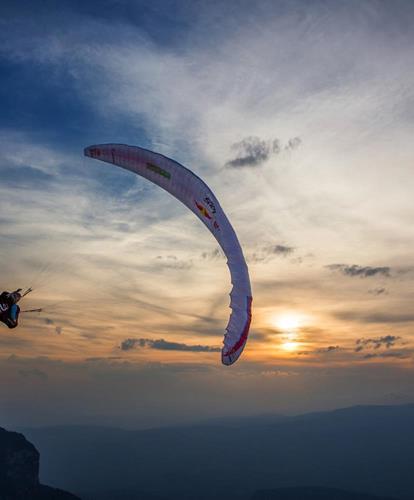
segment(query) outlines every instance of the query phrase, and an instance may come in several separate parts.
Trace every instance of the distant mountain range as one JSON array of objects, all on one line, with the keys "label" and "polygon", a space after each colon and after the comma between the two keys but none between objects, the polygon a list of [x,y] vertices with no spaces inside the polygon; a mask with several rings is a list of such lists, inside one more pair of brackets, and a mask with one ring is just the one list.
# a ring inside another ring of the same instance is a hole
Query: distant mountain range
[{"label": "distant mountain range", "polygon": [[75,492],[85,500],[141,500],[147,499],[188,500],[262,500],[266,499],[291,500],[325,499],[334,500],[372,500],[373,496],[403,500],[414,500],[414,405],[399,406],[363,406],[291,417],[271,416],[235,419],[233,425],[230,419],[197,425],[138,431],[129,431],[111,428],[75,426],[34,429],[25,429],[25,435],[35,444],[42,454],[41,479],[47,483]]},{"label": "distant mountain range", "polygon": [[[265,490],[256,492],[251,498],[251,500],[396,500],[390,497],[384,497],[356,492],[352,492],[333,488],[307,487],[299,488],[283,488],[271,490]],[[117,491],[97,492],[91,496],[85,497],[84,500],[166,500],[165,497],[161,497],[140,491],[128,492],[122,491]],[[179,500],[180,496],[176,496],[173,500]],[[198,496],[194,496],[194,499],[197,500]]]},{"label": "distant mountain range", "polygon": [[380,497],[363,493],[346,491],[333,488],[309,487],[299,487],[295,488],[280,488],[272,490],[266,490],[257,492],[253,495],[251,500],[394,500],[390,497]]}]

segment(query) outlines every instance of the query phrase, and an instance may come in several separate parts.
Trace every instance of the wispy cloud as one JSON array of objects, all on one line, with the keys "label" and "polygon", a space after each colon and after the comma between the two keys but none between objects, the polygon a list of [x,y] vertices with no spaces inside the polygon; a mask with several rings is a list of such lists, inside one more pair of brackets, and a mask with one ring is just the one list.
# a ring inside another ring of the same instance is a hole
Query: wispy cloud
[{"label": "wispy cloud", "polygon": [[294,247],[282,244],[275,244],[273,245],[265,245],[247,256],[248,261],[257,262],[263,262],[275,257],[286,257],[292,255],[296,249]]},{"label": "wispy cloud", "polygon": [[388,359],[392,358],[401,359],[406,359],[411,357],[411,355],[409,352],[401,351],[387,351],[378,353],[376,352],[372,353],[368,353],[363,356],[364,359],[383,358]]},{"label": "wispy cloud", "polygon": [[387,289],[383,287],[378,287],[380,288],[376,288],[368,290],[368,294],[369,293],[372,295],[381,296],[379,295],[384,295],[388,294],[388,293]]},{"label": "wispy cloud", "polygon": [[377,312],[346,311],[339,311],[332,314],[337,318],[342,320],[351,321],[355,321],[368,324],[373,323],[393,324],[414,322],[414,313],[407,313],[403,312],[399,313]]},{"label": "wispy cloud", "polygon": [[321,354],[329,354],[341,350],[341,347],[337,345],[330,345],[330,346],[318,348],[318,349],[303,351],[298,351],[299,356],[300,355]]},{"label": "wispy cloud", "polygon": [[332,271],[337,271],[344,275],[349,277],[353,277],[366,278],[375,276],[390,277],[390,267],[381,267],[361,266],[357,265],[337,264],[330,264],[332,265],[325,266]]},{"label": "wispy cloud", "polygon": [[156,256],[156,266],[173,269],[190,269],[193,264],[191,260],[179,260],[178,256],[172,255],[165,256]]},{"label": "wispy cloud", "polygon": [[209,252],[203,252],[201,256],[203,260],[211,260],[222,259],[224,258],[224,254],[222,250],[219,248],[217,248]]},{"label": "wispy cloud", "polygon": [[339,350],[340,348],[338,345],[332,346],[333,345],[318,349],[314,352],[321,354],[326,353],[330,353]]},{"label": "wispy cloud", "polygon": [[292,151],[298,148],[302,143],[302,139],[299,137],[294,137],[290,139],[289,139],[287,143],[284,147],[285,150],[289,150]]}]

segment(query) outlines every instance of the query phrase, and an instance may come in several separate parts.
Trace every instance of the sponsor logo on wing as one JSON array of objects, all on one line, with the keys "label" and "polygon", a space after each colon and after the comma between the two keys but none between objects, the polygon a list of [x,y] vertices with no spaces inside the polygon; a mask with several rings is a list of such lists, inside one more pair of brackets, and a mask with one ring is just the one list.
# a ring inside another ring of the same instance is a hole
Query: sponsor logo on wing
[{"label": "sponsor logo on wing", "polygon": [[210,220],[212,219],[212,218],[207,209],[200,203],[195,200],[195,203],[197,207],[203,216]]},{"label": "sponsor logo on wing", "polygon": [[159,175],[169,179],[171,178],[171,174],[167,171],[163,169],[157,165],[155,165],[149,162],[147,162],[146,165],[147,169],[148,169]]},{"label": "sponsor logo on wing", "polygon": [[216,209],[215,205],[211,199],[207,196],[203,199],[210,208],[213,214],[216,214]]}]

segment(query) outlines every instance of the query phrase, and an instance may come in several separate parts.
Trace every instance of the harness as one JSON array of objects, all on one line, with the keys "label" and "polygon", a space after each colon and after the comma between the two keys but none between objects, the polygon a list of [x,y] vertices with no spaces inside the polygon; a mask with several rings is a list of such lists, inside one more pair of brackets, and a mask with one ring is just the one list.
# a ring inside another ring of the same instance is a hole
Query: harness
[{"label": "harness", "polygon": [[[17,326],[19,313],[20,313],[20,308],[12,302],[10,302],[10,294],[6,294],[6,292],[3,292],[0,297],[0,321],[10,328],[14,328]],[[15,308],[15,310],[12,309]]]},{"label": "harness", "polygon": [[0,303],[0,317],[2,317],[6,313],[8,312],[10,308],[9,304],[4,303]]}]

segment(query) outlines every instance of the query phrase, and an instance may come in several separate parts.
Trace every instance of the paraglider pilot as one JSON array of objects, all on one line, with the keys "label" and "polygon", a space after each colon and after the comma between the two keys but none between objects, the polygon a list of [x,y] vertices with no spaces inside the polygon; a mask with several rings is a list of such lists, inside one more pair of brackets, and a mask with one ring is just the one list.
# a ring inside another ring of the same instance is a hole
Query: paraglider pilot
[{"label": "paraglider pilot", "polygon": [[5,291],[0,294],[0,321],[7,325],[11,329],[17,327],[18,323],[18,319],[20,312],[20,308],[17,304],[22,297],[21,292],[21,288],[13,292],[9,292]]}]

